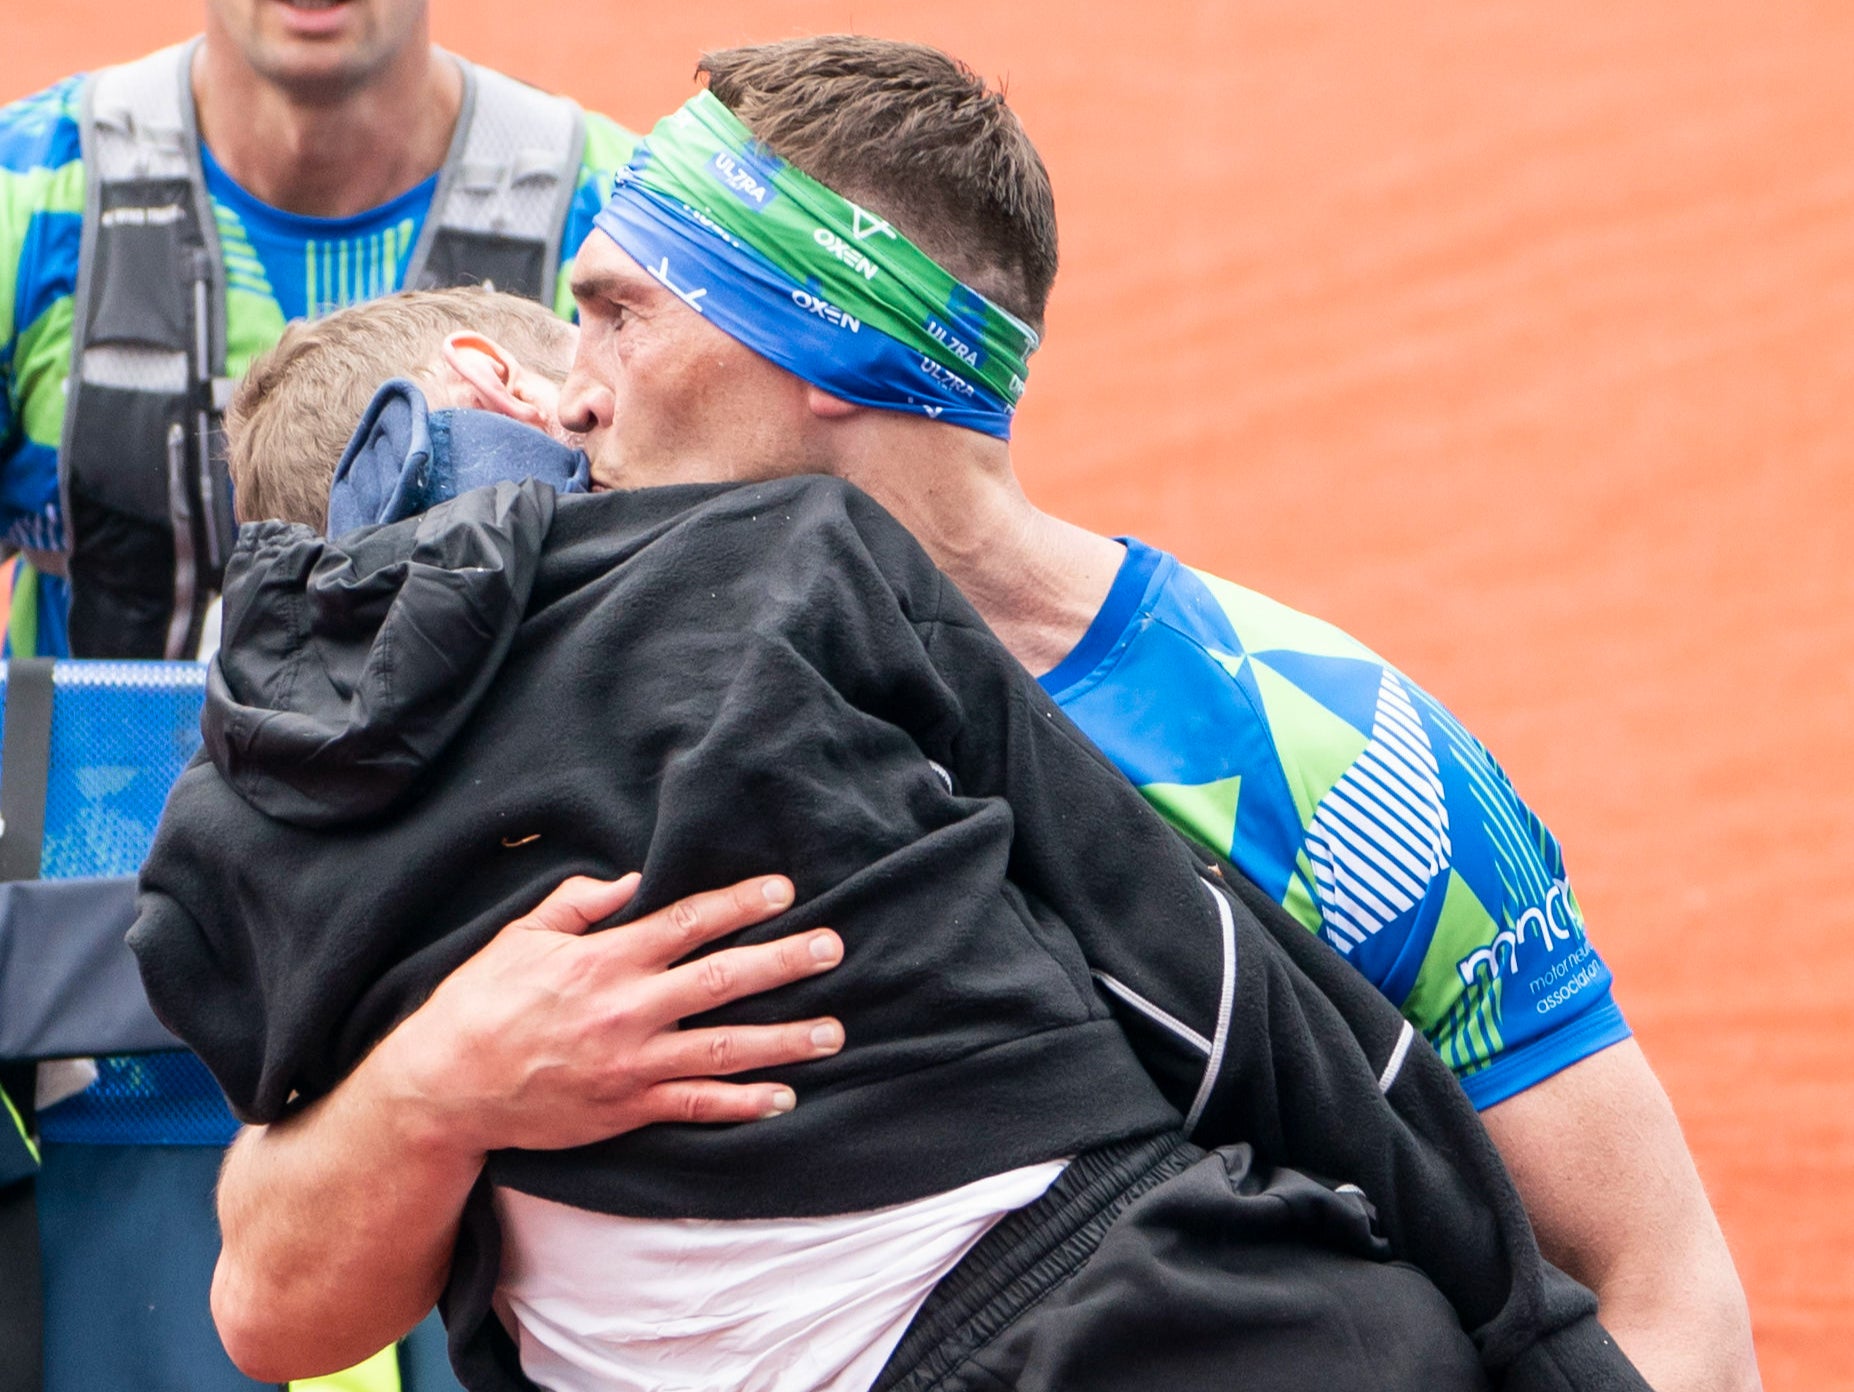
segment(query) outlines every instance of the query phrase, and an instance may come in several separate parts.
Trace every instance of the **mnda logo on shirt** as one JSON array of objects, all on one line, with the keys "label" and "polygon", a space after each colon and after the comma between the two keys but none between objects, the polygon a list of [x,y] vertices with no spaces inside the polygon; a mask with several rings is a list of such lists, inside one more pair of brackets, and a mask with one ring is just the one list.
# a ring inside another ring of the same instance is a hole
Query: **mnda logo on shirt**
[{"label": "mnda logo on shirt", "polygon": [[1545,894],[1543,904],[1528,907],[1507,927],[1503,927],[1490,942],[1473,950],[1457,962],[1457,971],[1464,986],[1472,985],[1479,974],[1495,980],[1502,975],[1517,976],[1521,973],[1520,957],[1528,936],[1535,937],[1547,956],[1555,956],[1564,945],[1580,940],[1583,935],[1570,904],[1567,882],[1561,878],[1554,881]]}]

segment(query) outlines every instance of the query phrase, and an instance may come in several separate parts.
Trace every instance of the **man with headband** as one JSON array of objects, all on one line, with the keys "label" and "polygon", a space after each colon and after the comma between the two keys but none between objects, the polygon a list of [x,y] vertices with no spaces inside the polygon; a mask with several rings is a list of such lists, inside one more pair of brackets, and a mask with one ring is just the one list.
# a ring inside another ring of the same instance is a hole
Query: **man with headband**
[{"label": "man with headband", "polygon": [[[1608,996],[1608,974],[1587,943],[1553,843],[1481,748],[1428,696],[1347,637],[1142,546],[1095,536],[1033,509],[1010,473],[1008,423],[1055,267],[1054,222],[1043,168],[1000,99],[936,53],[872,40],[816,40],[717,55],[706,61],[711,93],[662,125],[583,250],[574,275],[583,328],[579,358],[562,398],[563,423],[586,432],[595,481],[607,487],[829,472],[859,484],[905,523],[1063,707],[1173,822],[1230,856],[1261,887],[1350,958],[1463,1075],[1519,1183],[1548,1252],[1599,1290],[1605,1319],[1659,1387],[1752,1386],[1756,1382],[1741,1291],[1672,1114]],[[392,1231],[440,1248],[485,1129],[452,1143],[410,1065],[424,1042],[462,1033],[500,983],[466,964],[432,1006],[412,1016],[350,1083],[340,1112],[239,1145],[221,1193],[234,1284],[261,1291],[266,1274],[339,1261],[367,1282],[221,1306],[232,1328],[259,1341],[310,1318],[402,1319],[429,1283],[349,1226],[323,1237],[269,1222],[289,1200],[341,1212],[366,1185],[348,1157],[354,1122],[396,1099],[396,1144],[368,1148],[450,1181],[419,1186],[391,1215]],[[563,1121],[554,1096],[545,1117],[486,1092],[497,1145],[532,1143]],[[525,1077],[517,1045],[485,1037],[471,1056],[479,1077]],[[802,179],[798,164],[848,197]]]}]

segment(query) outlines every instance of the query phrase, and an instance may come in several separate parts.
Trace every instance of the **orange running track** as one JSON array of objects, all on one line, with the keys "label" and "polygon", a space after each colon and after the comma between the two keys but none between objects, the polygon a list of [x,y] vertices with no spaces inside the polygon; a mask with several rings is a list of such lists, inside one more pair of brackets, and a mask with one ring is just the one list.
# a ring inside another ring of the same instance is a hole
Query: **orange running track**
[{"label": "orange running track", "polygon": [[[1062,215],[1065,266],[1018,432],[1020,465],[1037,500],[1096,528],[1132,533],[1348,627],[1441,695],[1492,747],[1559,835],[1622,1004],[1674,1098],[1748,1285],[1766,1384],[1775,1392],[1854,1387],[1854,1096],[1845,1055],[1854,1039],[1854,796],[1854,573],[1835,560],[1854,541],[1854,8],[1798,1],[1649,0],[1624,6],[1520,0],[1267,0],[1094,7],[1064,2],[688,0],[658,8],[565,0],[436,0],[438,37],[458,49],[643,127],[685,96],[701,48],[845,28],[936,42],[1003,78],[1052,168]],[[0,97],[18,96],[70,71],[133,55],[197,27],[193,0],[10,0],[0,58]]]}]

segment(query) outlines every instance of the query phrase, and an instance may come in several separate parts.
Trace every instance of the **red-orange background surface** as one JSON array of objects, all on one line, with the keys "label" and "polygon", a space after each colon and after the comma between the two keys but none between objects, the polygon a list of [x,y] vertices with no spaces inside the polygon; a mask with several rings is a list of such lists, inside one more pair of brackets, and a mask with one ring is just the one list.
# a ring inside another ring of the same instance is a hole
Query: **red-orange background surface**
[{"label": "red-orange background surface", "polygon": [[[1017,435],[1020,467],[1040,503],[1103,530],[1133,533],[1348,627],[1441,695],[1493,748],[1559,835],[1624,1008],[1674,1097],[1746,1280],[1769,1388],[1854,1387],[1854,1093],[1846,1069],[1854,959],[1848,847],[1854,842],[1854,582],[1845,566],[1854,488],[1854,7],[1809,1],[1642,0],[1630,6],[1542,0],[1305,0],[1127,5],[683,0],[659,7],[546,0],[435,0],[441,41],[642,127],[683,98],[700,48],[846,27],[939,43],[1002,78],[1053,170],[1065,263]],[[6,0],[0,99],[185,34],[198,24],[192,0]]]}]

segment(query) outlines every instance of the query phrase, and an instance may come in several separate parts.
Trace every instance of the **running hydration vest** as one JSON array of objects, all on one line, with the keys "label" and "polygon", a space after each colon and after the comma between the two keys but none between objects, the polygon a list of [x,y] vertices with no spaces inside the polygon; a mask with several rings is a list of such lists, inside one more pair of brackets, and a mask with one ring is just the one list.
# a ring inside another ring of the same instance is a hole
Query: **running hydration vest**
[{"label": "running hydration vest", "polygon": [[[74,309],[72,370],[59,461],[59,486],[69,546],[71,651],[83,657],[193,657],[235,531],[220,421],[234,385],[226,373],[226,271],[203,172],[190,81],[196,39],[90,77],[83,92],[81,135],[87,186]],[[574,104],[458,58],[465,84],[461,111],[427,219],[410,256],[404,282],[409,289],[479,283],[546,302],[552,299],[561,238],[576,188],[585,138],[583,112]]]}]

